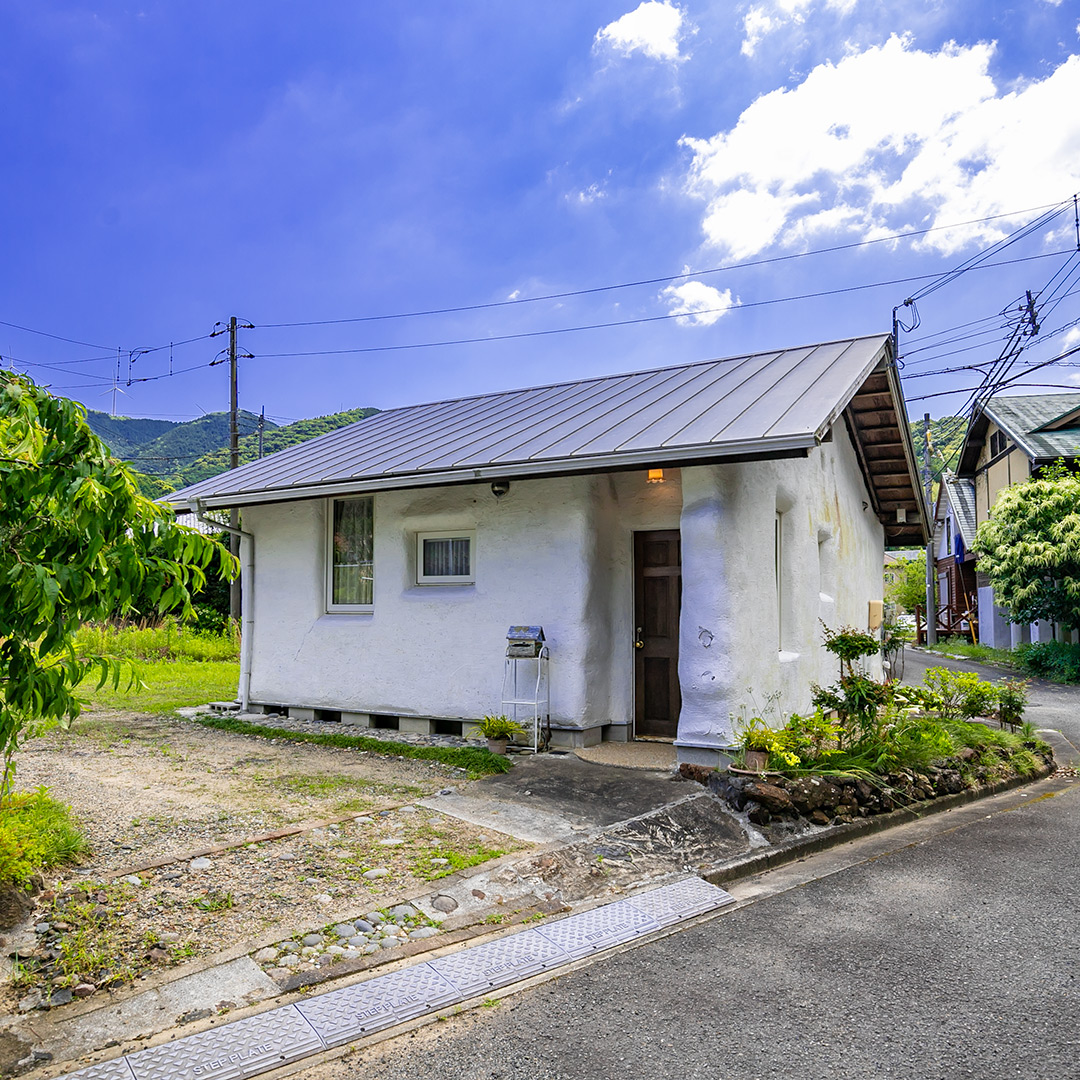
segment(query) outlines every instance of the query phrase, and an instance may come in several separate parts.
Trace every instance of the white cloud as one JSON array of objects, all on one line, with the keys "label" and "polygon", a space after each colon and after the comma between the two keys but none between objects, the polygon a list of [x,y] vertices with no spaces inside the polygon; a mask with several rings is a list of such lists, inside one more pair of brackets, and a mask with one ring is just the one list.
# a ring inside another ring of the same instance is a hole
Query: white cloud
[{"label": "white cloud", "polygon": [[721,291],[698,281],[689,281],[681,285],[669,285],[660,291],[660,299],[670,304],[670,314],[690,316],[680,321],[682,325],[710,326],[714,324],[732,308],[740,303],[739,298],[733,298],[730,289]]},{"label": "white cloud", "polygon": [[743,19],[744,36],[740,52],[751,58],[761,41],[767,35],[790,25],[800,26],[805,23],[810,13],[810,9],[816,5],[835,12],[841,16],[849,14],[856,6],[859,0],[770,0],[750,7]]},{"label": "white cloud", "polygon": [[666,0],[645,0],[634,11],[627,13],[598,31],[595,39],[597,46],[606,44],[626,57],[639,50],[652,59],[679,61],[679,37],[683,24],[683,11]]},{"label": "white cloud", "polygon": [[[746,258],[772,245],[798,247],[817,234],[842,230],[869,238],[917,223],[924,226],[976,219],[1065,199],[1080,183],[1080,113],[1061,107],[1064,102],[1080,100],[1080,56],[1072,56],[1045,78],[1000,94],[988,72],[995,45],[983,42],[966,48],[950,43],[934,54],[916,50],[908,39],[895,36],[885,43],[814,68],[800,85],[762,95],[742,113],[734,127],[705,139],[686,137],[681,142],[693,152],[686,190],[705,201],[703,228],[707,242],[731,257]],[[1016,223],[998,221],[930,234],[923,243],[945,252],[1003,237]]]}]

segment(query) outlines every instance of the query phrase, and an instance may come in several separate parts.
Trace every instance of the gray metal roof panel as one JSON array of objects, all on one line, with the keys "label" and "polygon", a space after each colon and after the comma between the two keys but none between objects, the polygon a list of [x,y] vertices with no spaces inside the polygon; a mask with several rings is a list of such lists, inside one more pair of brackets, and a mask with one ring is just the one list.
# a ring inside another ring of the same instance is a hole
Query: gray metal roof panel
[{"label": "gray metal roof panel", "polygon": [[586,460],[591,465],[639,460],[652,453],[674,464],[682,452],[688,458],[810,446],[856,390],[872,365],[885,353],[885,334],[834,342],[386,410],[355,423],[188,487],[168,498],[175,504],[199,497],[219,503],[275,492],[288,493],[329,484],[358,491],[385,487],[397,478],[432,476],[434,483],[471,478],[477,470],[513,467],[515,474],[564,470]]},{"label": "gray metal roof panel", "polygon": [[1061,394],[995,396],[983,404],[983,411],[1034,459],[1042,459],[1077,456],[1080,452],[1080,425],[1054,431],[1038,430],[1080,407],[1080,393],[1059,393]]},{"label": "gray metal roof panel", "polygon": [[959,478],[951,474],[945,474],[943,478],[943,485],[966,548],[970,551],[974,542],[977,525],[974,481]]}]

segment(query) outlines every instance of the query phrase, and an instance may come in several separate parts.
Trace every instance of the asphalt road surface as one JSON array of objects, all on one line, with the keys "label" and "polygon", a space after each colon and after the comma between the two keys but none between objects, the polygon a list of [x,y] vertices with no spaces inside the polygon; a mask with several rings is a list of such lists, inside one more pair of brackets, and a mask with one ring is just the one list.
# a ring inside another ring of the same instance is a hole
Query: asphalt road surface
[{"label": "asphalt road surface", "polygon": [[[1049,780],[1023,794],[1014,792],[807,859],[802,864],[730,886],[746,905],[652,943],[623,951],[501,1000],[308,1068],[304,1080],[594,1080],[724,1078],[959,1078],[1080,1078],[1080,784]],[[1057,726],[1080,737],[1080,690],[1056,687],[1036,694],[1039,726],[1061,713]]]}]

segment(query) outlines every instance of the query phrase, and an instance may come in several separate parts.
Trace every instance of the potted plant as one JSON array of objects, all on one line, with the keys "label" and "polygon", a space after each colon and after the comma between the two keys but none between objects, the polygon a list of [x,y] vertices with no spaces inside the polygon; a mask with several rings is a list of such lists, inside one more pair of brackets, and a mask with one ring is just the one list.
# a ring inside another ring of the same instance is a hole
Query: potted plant
[{"label": "potted plant", "polygon": [[505,715],[487,715],[476,724],[480,733],[487,741],[487,747],[493,754],[506,755],[508,742],[517,735],[526,733],[522,725]]},{"label": "potted plant", "polygon": [[762,718],[754,717],[744,726],[739,734],[739,744],[743,751],[744,766],[748,771],[763,772],[768,768],[769,755],[775,741],[775,736],[772,730]]}]

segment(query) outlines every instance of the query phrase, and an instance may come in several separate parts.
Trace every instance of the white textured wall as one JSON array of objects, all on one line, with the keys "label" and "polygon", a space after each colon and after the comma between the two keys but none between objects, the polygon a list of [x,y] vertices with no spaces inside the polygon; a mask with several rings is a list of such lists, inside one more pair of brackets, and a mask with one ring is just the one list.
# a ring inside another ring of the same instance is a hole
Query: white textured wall
[{"label": "white textured wall", "polygon": [[[506,628],[515,623],[542,623],[551,649],[552,719],[568,726],[631,722],[633,714],[633,532],[682,528],[683,564],[680,672],[684,695],[678,740],[686,746],[713,747],[729,743],[728,713],[754,696],[761,705],[776,691],[785,710],[807,708],[810,681],[833,681],[836,670],[822,648],[819,621],[866,627],[868,601],[881,599],[883,531],[871,512],[863,510],[864,486],[845,430],[834,439],[801,459],[665,470],[665,483],[648,485],[643,472],[513,482],[509,494],[497,501],[486,484],[382,493],[375,496],[375,600],[372,614],[325,614],[325,500],[254,507],[244,510],[243,523],[256,535],[255,640],[252,701],[367,713],[474,718],[499,709]],[[418,530],[475,529],[475,586],[419,586],[415,584],[415,536]],[[786,624],[780,649],[773,571],[773,518],[778,507],[784,511]]]},{"label": "white textured wall", "polygon": [[[254,702],[397,715],[476,717],[499,710],[506,629],[513,623],[543,624],[551,650],[552,719],[573,726],[629,720],[632,706],[632,536],[634,529],[678,528],[680,498],[676,472],[664,485],[645,485],[643,473],[519,481],[498,501],[485,484],[382,493],[375,496],[375,600],[372,614],[325,614],[325,501],[317,501],[246,508],[243,522],[256,536],[255,645],[251,695]],[[475,585],[420,586],[415,584],[415,536],[418,531],[475,528]]]},{"label": "white textured wall", "polygon": [[[704,748],[729,746],[733,735],[729,717],[743,705],[765,709],[769,696],[778,695],[777,706],[784,714],[810,708],[810,682],[833,683],[838,675],[835,659],[823,649],[821,625],[867,627],[869,601],[882,601],[883,528],[870,509],[864,509],[865,487],[846,430],[838,424],[834,439],[812,451],[808,458],[687,468],[682,471],[683,599],[680,644],[680,678],[684,695],[678,741],[681,746]],[[784,627],[778,625],[774,563],[774,518],[778,508],[783,514]],[[871,669],[880,676],[880,659],[874,658]]]}]

